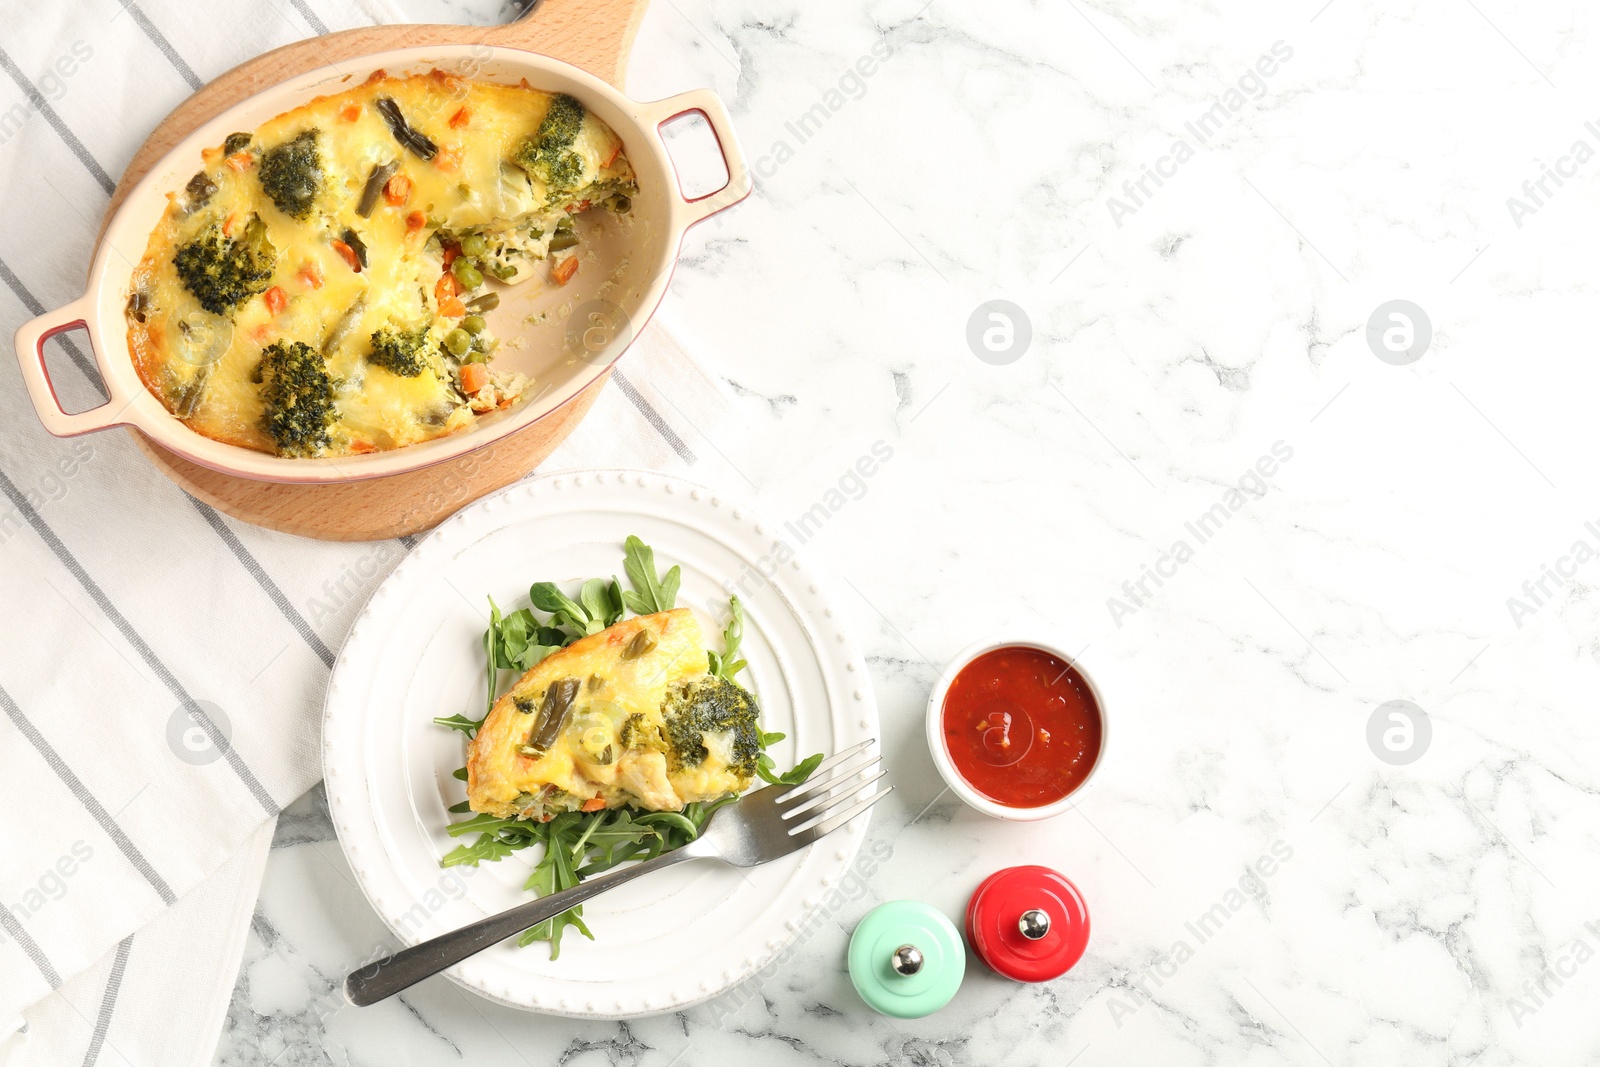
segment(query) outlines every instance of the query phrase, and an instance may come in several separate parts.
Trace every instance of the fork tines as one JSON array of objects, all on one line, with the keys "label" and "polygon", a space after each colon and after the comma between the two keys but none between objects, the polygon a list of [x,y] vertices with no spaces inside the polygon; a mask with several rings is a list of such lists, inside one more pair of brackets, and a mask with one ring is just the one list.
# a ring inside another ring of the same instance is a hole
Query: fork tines
[{"label": "fork tines", "polygon": [[805,834],[810,840],[820,837],[847,823],[891,791],[893,786],[887,786],[862,799],[858,796],[864,789],[884,777],[879,753],[867,751],[873,743],[869,740],[837,753],[821,762],[807,781],[774,800],[783,810],[782,819],[795,822],[787,831],[790,836]]}]

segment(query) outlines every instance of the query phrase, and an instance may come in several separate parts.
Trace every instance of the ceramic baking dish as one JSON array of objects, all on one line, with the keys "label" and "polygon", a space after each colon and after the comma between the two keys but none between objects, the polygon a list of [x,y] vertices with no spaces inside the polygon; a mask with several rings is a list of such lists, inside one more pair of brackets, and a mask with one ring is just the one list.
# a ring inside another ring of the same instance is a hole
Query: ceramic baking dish
[{"label": "ceramic baking dish", "polygon": [[[551,414],[607,372],[652,314],[665,293],[686,229],[742,200],[751,191],[751,178],[723,102],[710,90],[696,90],[656,102],[638,103],[576,66],[520,49],[466,44],[390,50],[304,73],[256,94],[199,127],[152,167],[114,214],[96,250],[85,295],[26,323],[16,332],[16,350],[30,398],[48,432],[69,437],[123,425],[135,427],[161,447],[224,474],[271,482],[332,483],[391,476],[450,460],[506,437]],[[505,340],[496,356],[495,369],[520,371],[535,379],[530,399],[480,418],[471,430],[403,448],[357,456],[306,459],[282,457],[218,442],[187,428],[141,382],[128,350],[124,312],[132,274],[166,206],[168,193],[180,190],[199,165],[201,148],[219,144],[234,130],[249,130],[310,100],[358,84],[380,67],[395,77],[441,69],[469,78],[514,84],[524,79],[535,88],[574,95],[621,137],[640,187],[628,219],[585,242],[593,256],[568,286],[547,289],[538,280],[502,291],[502,305],[488,316],[496,335]],[[68,413],[61,407],[44,363],[43,344],[53,334],[80,327],[86,330],[110,400],[88,412]],[[692,112],[702,115],[717,139],[729,179],[721,189],[691,200],[684,197],[660,129],[669,120]]]}]

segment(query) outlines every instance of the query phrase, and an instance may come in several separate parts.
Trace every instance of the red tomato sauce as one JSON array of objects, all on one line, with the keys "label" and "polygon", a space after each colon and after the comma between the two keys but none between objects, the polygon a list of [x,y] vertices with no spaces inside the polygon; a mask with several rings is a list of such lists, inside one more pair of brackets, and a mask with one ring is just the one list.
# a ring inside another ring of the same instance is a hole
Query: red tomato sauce
[{"label": "red tomato sauce", "polygon": [[1099,758],[1102,741],[1102,716],[1092,689],[1074,666],[1046,651],[1024,647],[1006,647],[981,654],[960,670],[946,692],[942,709],[942,730],[952,762],[963,779],[984,796],[1004,806],[1023,808],[1045,806],[1070,794],[1086,780]]}]

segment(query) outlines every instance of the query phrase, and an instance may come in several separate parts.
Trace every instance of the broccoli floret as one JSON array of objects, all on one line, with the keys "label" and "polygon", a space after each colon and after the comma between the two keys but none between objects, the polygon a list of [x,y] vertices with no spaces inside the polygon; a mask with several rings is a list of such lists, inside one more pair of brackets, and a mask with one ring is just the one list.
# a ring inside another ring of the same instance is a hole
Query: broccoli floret
[{"label": "broccoli floret", "polygon": [[304,342],[279,341],[265,349],[253,379],[261,385],[260,395],[265,406],[265,427],[282,455],[313,456],[329,444],[329,430],[336,417],[334,402],[334,382],[322,356]]},{"label": "broccoli floret", "polygon": [[575,141],[586,113],[583,103],[568,94],[556,94],[553,99],[536,135],[541,144],[556,147],[567,147]]},{"label": "broccoli floret", "polygon": [[558,94],[553,100],[536,134],[519,147],[513,160],[532,176],[544,183],[552,199],[576,187],[583,174],[583,159],[569,149],[579,133],[585,113],[583,105],[574,98],[565,94]]},{"label": "broccoli floret", "polygon": [[566,193],[576,188],[583,175],[584,164],[580,156],[569,150],[561,150],[544,156],[539,175],[552,195]]},{"label": "broccoli floret", "polygon": [[647,719],[643,713],[634,713],[624,721],[619,731],[619,740],[622,748],[667,752],[668,746],[658,727]]},{"label": "broccoli floret", "polygon": [[304,131],[296,137],[263,153],[259,169],[259,178],[263,189],[277,207],[292,218],[303,220],[309,216],[323,178],[323,171],[318,144],[319,130],[313,128]]},{"label": "broccoli floret", "polygon": [[665,733],[671,759],[679,766],[697,767],[709,755],[704,736],[724,732],[731,733],[732,747],[731,769],[746,777],[753,775],[762,750],[758,708],[754,696],[735,683],[714,675],[708,675],[692,683],[686,683],[669,694],[665,707]]},{"label": "broccoli floret", "polygon": [[414,330],[401,330],[384,327],[371,334],[371,348],[366,357],[369,362],[386,369],[401,377],[416,377],[429,365],[427,341],[428,328],[424,326]]},{"label": "broccoli floret", "polygon": [[225,314],[245,300],[268,289],[276,264],[276,251],[266,237],[265,223],[253,216],[237,240],[224,235],[220,224],[212,224],[194,240],[178,249],[174,257],[174,265],[183,284],[205,310],[214,314]]}]

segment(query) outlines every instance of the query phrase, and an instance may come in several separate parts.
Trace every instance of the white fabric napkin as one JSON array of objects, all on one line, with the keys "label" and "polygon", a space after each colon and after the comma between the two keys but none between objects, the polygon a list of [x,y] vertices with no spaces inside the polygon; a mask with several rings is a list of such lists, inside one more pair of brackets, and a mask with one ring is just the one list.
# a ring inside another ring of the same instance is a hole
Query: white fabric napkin
[{"label": "white fabric napkin", "polygon": [[[277,812],[320,779],[320,713],[328,669],[357,608],[409,546],[397,542],[341,544],[310,541],[241,524],[190,498],[152,468],[122,430],[65,441],[46,435],[29,405],[12,358],[0,353],[0,859],[0,1065],[209,1063],[230,997]],[[212,0],[201,10],[187,0],[91,0],[31,7],[26,18],[8,20],[0,57],[0,334],[7,338],[26,318],[81,295],[97,227],[116,177],[152,127],[196,87],[255,54],[314,33],[397,18],[384,0]],[[733,409],[724,384],[699,369],[658,318],[633,347],[583,425],[543,469],[620,464],[687,471],[716,454],[709,437]],[[70,410],[91,407],[104,398],[82,333],[50,344],[52,378]],[[197,722],[196,706],[230,738],[220,748]]]}]

